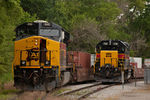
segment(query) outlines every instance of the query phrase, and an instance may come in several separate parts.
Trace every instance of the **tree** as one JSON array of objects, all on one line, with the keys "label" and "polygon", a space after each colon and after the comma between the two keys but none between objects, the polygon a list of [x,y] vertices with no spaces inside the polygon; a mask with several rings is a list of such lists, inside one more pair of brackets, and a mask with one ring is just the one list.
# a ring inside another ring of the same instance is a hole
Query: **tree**
[{"label": "tree", "polygon": [[47,19],[49,10],[50,9],[54,6],[54,3],[52,3],[56,0],[21,0],[21,3],[20,3],[24,11],[29,13],[29,14],[33,16],[36,15],[38,15],[36,16],[40,19],[44,19],[43,20]]},{"label": "tree", "polygon": [[99,26],[98,26],[97,22],[91,19],[85,19],[79,23],[78,22],[76,26],[75,24],[72,31],[73,37],[73,41],[70,45],[70,49],[73,50],[85,51],[86,52],[94,53],[95,47],[98,42],[102,40],[107,39],[107,36],[104,34],[100,34]]},{"label": "tree", "polygon": [[[0,55],[0,74],[1,74],[0,76],[4,76],[4,75],[9,73],[10,74],[12,68],[11,67],[13,56],[13,44],[12,39],[13,39],[15,34],[14,30],[16,26],[17,25],[24,22],[25,21],[34,19],[32,16],[31,18],[29,14],[24,12],[20,5],[20,1],[18,0],[3,0],[1,1],[0,2],[0,14],[1,12],[0,21],[0,49],[1,47],[0,52],[1,52]],[[3,81],[2,78],[4,79],[4,77],[0,77],[0,80]]]}]

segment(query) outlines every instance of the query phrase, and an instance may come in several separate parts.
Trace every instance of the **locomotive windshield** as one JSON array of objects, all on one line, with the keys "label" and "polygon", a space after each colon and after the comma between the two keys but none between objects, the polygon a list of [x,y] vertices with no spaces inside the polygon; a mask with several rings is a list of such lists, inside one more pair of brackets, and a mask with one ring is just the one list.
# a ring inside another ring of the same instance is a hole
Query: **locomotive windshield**
[{"label": "locomotive windshield", "polygon": [[24,24],[22,25],[16,29],[16,37],[20,37],[21,38],[22,37],[34,35],[38,35],[38,24],[34,23],[26,23],[28,24]]},{"label": "locomotive windshield", "polygon": [[125,48],[123,47],[111,45],[107,46],[103,46],[102,45],[101,50],[116,50],[121,53],[125,52]]}]

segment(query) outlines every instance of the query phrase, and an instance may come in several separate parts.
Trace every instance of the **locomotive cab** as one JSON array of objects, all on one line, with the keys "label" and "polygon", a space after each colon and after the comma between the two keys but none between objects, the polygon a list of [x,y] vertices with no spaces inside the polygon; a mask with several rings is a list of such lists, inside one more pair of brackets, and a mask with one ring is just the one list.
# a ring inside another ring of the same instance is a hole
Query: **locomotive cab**
[{"label": "locomotive cab", "polygon": [[53,40],[60,42],[63,42],[67,44],[70,37],[70,34],[67,32],[60,26],[54,23],[49,23],[46,21],[40,20],[36,20],[38,21],[31,22],[27,22],[18,26],[15,30],[16,32],[16,39],[14,40],[19,40],[27,37],[34,36],[39,36],[46,37]]}]

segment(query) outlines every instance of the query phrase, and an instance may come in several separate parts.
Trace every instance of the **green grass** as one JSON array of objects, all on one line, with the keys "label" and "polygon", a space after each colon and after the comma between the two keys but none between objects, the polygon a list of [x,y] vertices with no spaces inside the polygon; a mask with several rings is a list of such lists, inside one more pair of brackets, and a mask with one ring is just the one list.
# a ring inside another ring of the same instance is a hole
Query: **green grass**
[{"label": "green grass", "polygon": [[8,72],[3,74],[3,75],[0,76],[0,100],[6,100],[13,95],[18,92],[18,90],[12,89],[5,90],[4,85],[5,84],[13,80],[12,76],[12,72],[8,71]]},{"label": "green grass", "polygon": [[41,100],[39,97],[37,100]]},{"label": "green grass", "polygon": [[56,94],[60,94],[66,91],[68,91],[72,89],[67,89],[63,88],[61,89],[60,89],[54,92],[54,96]]},{"label": "green grass", "polygon": [[10,97],[14,95],[18,92],[20,91],[13,89],[9,89],[11,90],[2,90],[0,93],[0,100],[6,100]]},{"label": "green grass", "polygon": [[0,82],[3,83],[5,83],[11,81],[13,79],[12,76],[12,72],[8,72],[4,74],[0,77]]},{"label": "green grass", "polygon": [[76,95],[80,95],[88,93],[88,91],[80,91],[75,93]]},{"label": "green grass", "polygon": [[6,73],[2,75],[1,74],[0,81],[0,90],[4,88],[4,84],[9,82],[13,80],[12,76],[12,72],[8,72]]},{"label": "green grass", "polygon": [[1,94],[4,95],[11,94],[19,92],[20,91],[15,89],[12,89],[8,90],[4,90],[0,92],[0,96]]}]

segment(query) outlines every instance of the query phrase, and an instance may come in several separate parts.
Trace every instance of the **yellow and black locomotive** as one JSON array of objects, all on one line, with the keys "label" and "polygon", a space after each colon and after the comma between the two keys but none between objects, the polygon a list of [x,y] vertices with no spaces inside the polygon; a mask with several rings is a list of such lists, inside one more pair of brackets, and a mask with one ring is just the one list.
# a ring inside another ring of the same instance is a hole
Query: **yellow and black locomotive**
[{"label": "yellow and black locomotive", "polygon": [[[12,66],[13,71],[14,75],[14,86],[23,89],[33,89],[50,90],[55,87],[61,86],[61,85],[66,83],[69,81],[70,75],[68,71],[66,69],[66,46],[68,42],[70,36],[68,32],[67,32],[61,27],[60,26],[53,23],[45,22],[47,21],[37,20],[39,21],[29,22],[25,23],[18,26],[15,31],[16,31],[16,35],[14,49],[14,58]],[[66,76],[67,74],[67,77],[63,77]]]},{"label": "yellow and black locomotive", "polygon": [[94,75],[96,80],[100,80],[104,82],[120,82],[121,80],[121,73],[123,70],[124,74],[124,79],[126,80],[130,77],[131,73],[131,69],[129,61],[129,45],[125,42],[118,40],[104,40],[97,44],[96,49],[96,58],[94,68]]}]

